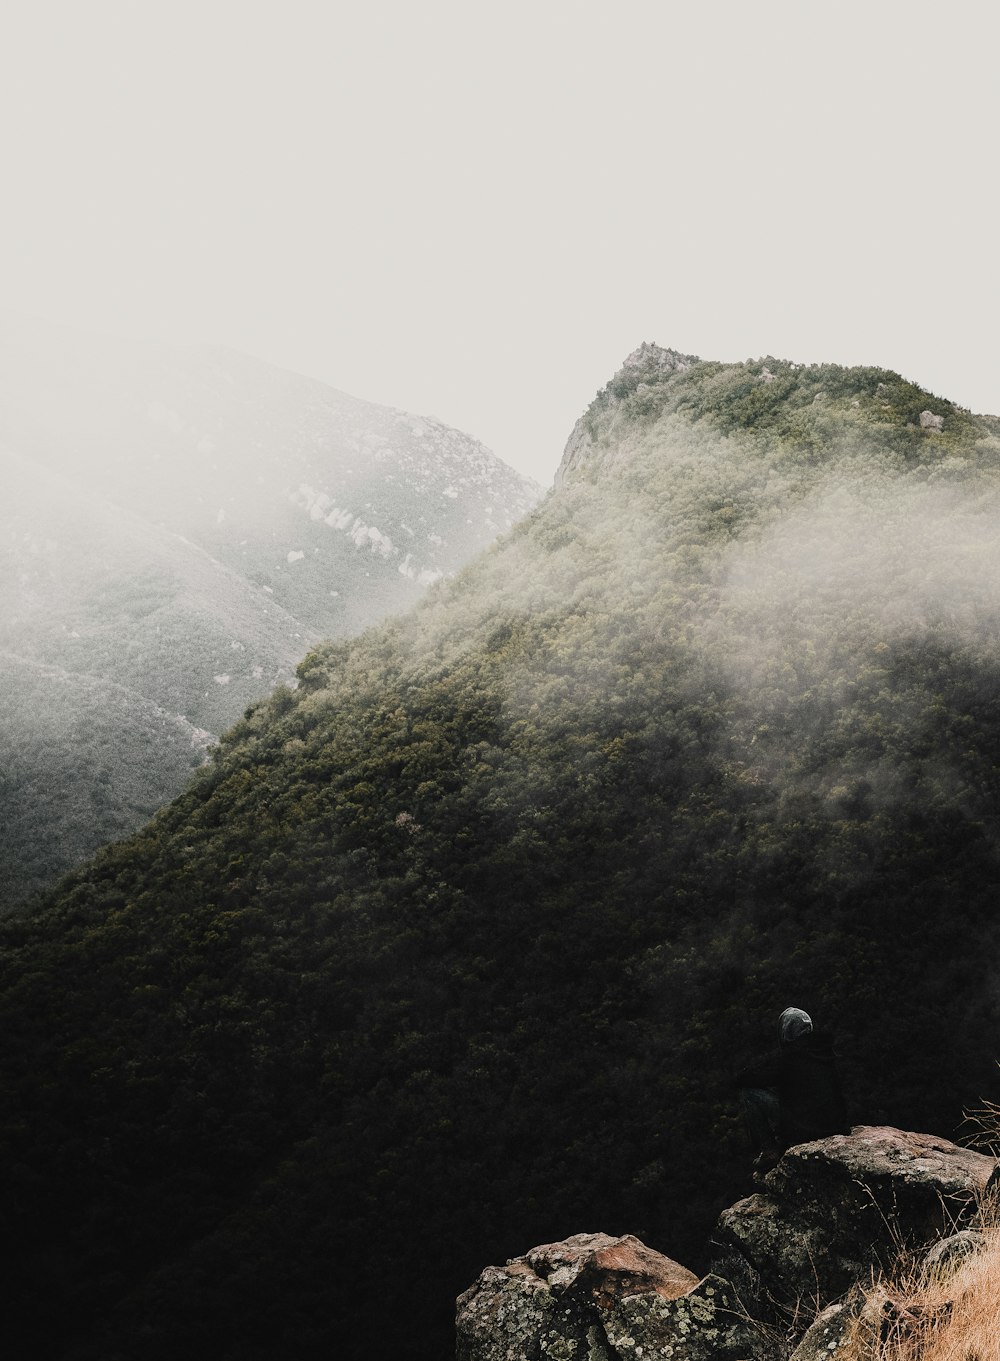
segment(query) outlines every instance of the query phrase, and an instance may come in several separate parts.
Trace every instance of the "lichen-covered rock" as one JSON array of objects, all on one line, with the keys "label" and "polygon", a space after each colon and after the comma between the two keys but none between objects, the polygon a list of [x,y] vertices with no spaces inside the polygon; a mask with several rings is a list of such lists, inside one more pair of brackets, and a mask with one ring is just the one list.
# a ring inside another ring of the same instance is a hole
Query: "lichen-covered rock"
[{"label": "lichen-covered rock", "polygon": [[925,410],[920,413],[919,422],[922,429],[938,431],[942,431],[944,427],[944,417],[933,413],[928,410]]},{"label": "lichen-covered rock", "polygon": [[815,1318],[788,1361],[835,1361],[844,1353],[853,1337],[856,1320],[864,1300],[862,1292],[856,1288],[845,1299],[828,1306]]},{"label": "lichen-covered rock", "polygon": [[539,1247],[501,1268],[490,1266],[457,1302],[458,1361],[640,1361],[769,1361],[776,1353],[765,1332],[744,1317],[725,1282],[710,1276],[701,1281],[684,1267],[654,1251],[632,1236],[613,1238],[603,1234],[579,1234],[562,1242]]},{"label": "lichen-covered rock", "polygon": [[770,1300],[789,1312],[809,1298],[824,1305],[844,1293],[856,1281],[895,1261],[901,1246],[918,1247],[935,1240],[947,1226],[969,1216],[994,1167],[994,1160],[937,1137],[882,1127],[857,1127],[851,1132],[791,1148],[760,1182],[762,1189],[724,1212],[715,1231],[714,1272],[730,1282],[748,1312],[766,1317]]},{"label": "lichen-covered rock", "polygon": [[457,1299],[457,1361],[612,1361],[593,1323],[584,1318],[572,1300],[562,1300],[560,1288],[553,1288],[544,1277],[537,1276],[525,1259],[516,1259],[503,1268],[489,1267],[482,1273],[475,1285]]},{"label": "lichen-covered rock", "polygon": [[603,1323],[612,1356],[625,1361],[749,1361],[753,1358],[772,1358],[780,1353],[774,1333],[746,1317],[728,1283],[710,1274],[684,1294],[671,1301],[650,1293],[622,1297],[609,1311]]}]

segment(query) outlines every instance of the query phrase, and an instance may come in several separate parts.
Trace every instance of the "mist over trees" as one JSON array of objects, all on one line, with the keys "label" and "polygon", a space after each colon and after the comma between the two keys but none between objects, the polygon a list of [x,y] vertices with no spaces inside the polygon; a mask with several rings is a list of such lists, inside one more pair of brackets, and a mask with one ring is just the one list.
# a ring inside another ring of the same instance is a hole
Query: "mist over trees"
[{"label": "mist over trees", "polygon": [[[15,762],[0,785],[0,912],[45,886],[108,840],[132,832],[181,788],[209,742],[279,683],[292,683],[302,653],[321,638],[347,636],[416,601],[430,583],[453,571],[533,505],[540,491],[470,437],[435,420],[361,401],[316,382],[224,349],[115,342],[5,315],[0,321],[0,566],[0,685],[13,699],[0,705],[0,740]],[[31,667],[38,679],[33,706],[16,701]]]},{"label": "mist over trees", "polygon": [[995,1092],[997,815],[1000,772],[1000,420],[972,415],[886,371],[765,361],[724,366],[643,346],[597,397],[575,430],[558,490],[501,541],[409,612],[353,640],[319,643],[298,666],[299,687],[249,707],[184,793],[131,840],[105,850],[29,916],[0,927],[1,1088],[11,1112],[0,1147],[13,1184],[11,1234],[20,1245],[9,1324],[60,1358],[346,1356],[438,1357],[450,1347],[452,1299],[485,1264],[576,1231],[630,1232],[697,1269],[715,1212],[747,1186],[748,1161],[729,1084],[732,1069],[769,1039],[774,1016],[788,1002],[805,1007],[837,1032],[853,1118],[953,1134],[965,1108]]}]

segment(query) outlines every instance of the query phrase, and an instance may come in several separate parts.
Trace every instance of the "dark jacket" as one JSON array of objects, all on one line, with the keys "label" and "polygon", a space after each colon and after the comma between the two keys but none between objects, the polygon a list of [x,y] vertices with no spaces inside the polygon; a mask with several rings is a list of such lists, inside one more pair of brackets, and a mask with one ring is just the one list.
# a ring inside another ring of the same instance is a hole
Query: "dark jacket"
[{"label": "dark jacket", "polygon": [[815,1029],[778,1048],[771,1054],[746,1067],[737,1075],[736,1085],[741,1088],[762,1088],[774,1091],[779,1101],[779,1138],[783,1148],[849,1130],[846,1107],[836,1067],[831,1037]]}]

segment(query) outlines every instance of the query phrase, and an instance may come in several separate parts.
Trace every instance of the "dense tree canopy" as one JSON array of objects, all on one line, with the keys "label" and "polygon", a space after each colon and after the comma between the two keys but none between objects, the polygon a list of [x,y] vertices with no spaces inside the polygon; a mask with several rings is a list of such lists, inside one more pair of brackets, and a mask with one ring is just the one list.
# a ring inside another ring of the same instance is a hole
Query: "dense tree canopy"
[{"label": "dense tree canopy", "polygon": [[129,842],[107,849],[30,916],[2,926],[3,1160],[13,1183],[7,1240],[19,1244],[13,1327],[58,1358],[440,1356],[448,1351],[453,1297],[486,1263],[578,1230],[629,1231],[698,1268],[715,1212],[746,1188],[748,1162],[729,1087],[731,1070],[769,1039],[774,1016],[788,1002],[807,1007],[836,1030],[854,1117],[953,1133],[964,1109],[992,1092],[998,1003],[994,982],[1000,757],[1000,422],[970,415],[883,370],[796,366],[771,359],[745,365],[627,366],[595,400],[580,428],[587,453],[534,515],[416,610],[354,641],[317,647],[299,667],[300,685],[248,711],[183,795]]}]

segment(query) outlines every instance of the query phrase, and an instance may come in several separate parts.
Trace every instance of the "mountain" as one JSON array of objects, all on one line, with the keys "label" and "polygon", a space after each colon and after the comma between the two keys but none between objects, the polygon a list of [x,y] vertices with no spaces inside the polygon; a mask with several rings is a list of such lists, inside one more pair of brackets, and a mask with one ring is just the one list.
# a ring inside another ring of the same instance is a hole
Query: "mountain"
[{"label": "mountain", "polygon": [[[21,661],[0,662],[0,682],[16,690],[15,670],[25,660],[87,678],[87,687],[59,691],[58,713],[49,715],[42,686],[37,710],[18,712],[15,739],[29,773],[34,742],[47,775],[20,782],[13,797],[19,821],[38,830],[27,877],[13,848],[3,851],[6,904],[95,851],[113,825],[118,835],[138,829],[153,808],[181,791],[189,766],[187,724],[218,734],[278,683],[294,682],[294,666],[318,639],[354,633],[415,601],[429,584],[452,572],[528,510],[540,492],[472,439],[435,421],[360,401],[318,383],[226,351],[121,344],[9,319],[0,328],[0,461],[6,494],[0,512],[0,552],[6,568],[0,606],[0,650]],[[67,768],[60,774],[46,726],[63,724],[73,695],[92,694],[95,685],[107,685],[109,715],[119,686],[170,715],[174,744],[159,742],[144,774],[138,731],[115,722],[89,729],[90,740],[135,769],[135,779],[109,784],[113,818],[87,821],[87,798],[78,801],[79,748],[67,748]],[[76,832],[66,840],[50,810],[69,799]]]},{"label": "mountain", "polygon": [[711,1222],[744,1187],[749,1170],[730,1075],[769,1040],[777,1014],[792,1002],[836,1034],[854,1121],[954,1132],[965,1108],[996,1096],[996,891],[1000,835],[1000,420],[974,415],[886,370],[765,360],[724,365],[645,345],[598,394],[573,432],[557,490],[501,540],[408,612],[356,639],[320,643],[298,667],[299,689],[282,689],[240,718],[182,795],[130,840],[103,851],[33,912],[0,928],[0,1087],[10,1114],[0,1146],[12,1189],[8,1238],[19,1245],[8,1326],[60,1358],[102,1357],[440,1356],[451,1347],[452,1300],[482,1266],[591,1225],[661,1243],[698,1271]]},{"label": "mountain", "polygon": [[126,687],[4,653],[0,655],[3,685],[0,689],[0,743],[5,757],[0,780],[0,813],[8,894],[40,891],[52,881],[53,842],[64,865],[82,862],[93,852],[95,838],[103,844],[132,833],[137,816],[145,820],[186,784],[194,767],[204,762],[212,735]]}]

